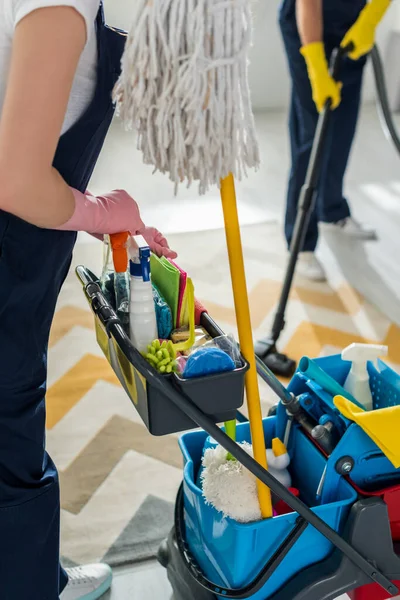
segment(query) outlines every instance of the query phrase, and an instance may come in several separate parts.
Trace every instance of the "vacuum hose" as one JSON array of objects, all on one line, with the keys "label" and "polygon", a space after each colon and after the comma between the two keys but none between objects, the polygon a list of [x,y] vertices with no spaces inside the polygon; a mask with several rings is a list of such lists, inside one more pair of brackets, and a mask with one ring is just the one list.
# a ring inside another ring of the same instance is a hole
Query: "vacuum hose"
[{"label": "vacuum hose", "polygon": [[388,140],[392,141],[398,153],[400,154],[400,138],[397,131],[390,108],[387,91],[383,63],[380,53],[376,45],[371,52],[371,56],[378,99],[377,104],[377,108],[382,128]]}]

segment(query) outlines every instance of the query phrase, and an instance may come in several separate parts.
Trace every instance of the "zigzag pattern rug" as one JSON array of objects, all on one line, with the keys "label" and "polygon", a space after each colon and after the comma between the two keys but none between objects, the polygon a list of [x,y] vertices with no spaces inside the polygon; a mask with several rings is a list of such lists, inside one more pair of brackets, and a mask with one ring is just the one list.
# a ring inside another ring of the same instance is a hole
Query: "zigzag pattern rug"
[{"label": "zigzag pattern rug", "polygon": [[[182,477],[181,460],[176,437],[152,438],[142,424],[103,356],[95,340],[92,317],[78,282],[72,270],[61,295],[53,327],[49,355],[49,388],[47,398],[47,439],[48,449],[60,471],[62,494],[62,552],[67,562],[78,563],[106,558],[112,565],[133,562],[154,556],[160,542],[172,525],[172,513],[175,494]],[[279,347],[297,360],[304,355],[314,357],[335,352],[355,341],[389,344],[389,362],[400,372],[400,330],[375,308],[368,304],[352,289],[338,271],[328,273],[333,284],[316,284],[297,280],[291,296],[286,325]],[[235,333],[235,317],[223,230],[170,236],[170,243],[179,253],[179,263],[192,275],[197,295],[208,308],[210,313],[225,331]],[[278,297],[286,258],[279,225],[273,223],[244,227],[242,233],[253,325],[255,336],[267,335]],[[74,265],[83,264],[100,273],[102,251],[100,244],[84,242],[76,246]],[[263,383],[261,393],[264,413],[274,398]]]}]

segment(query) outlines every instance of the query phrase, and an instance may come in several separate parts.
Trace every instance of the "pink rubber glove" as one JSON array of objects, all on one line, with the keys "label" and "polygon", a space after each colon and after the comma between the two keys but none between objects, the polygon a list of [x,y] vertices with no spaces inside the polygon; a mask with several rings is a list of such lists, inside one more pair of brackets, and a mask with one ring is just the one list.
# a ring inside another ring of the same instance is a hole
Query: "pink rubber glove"
[{"label": "pink rubber glove", "polygon": [[144,227],[141,231],[137,232],[145,239],[153,253],[160,257],[162,256],[173,259],[177,257],[177,253],[170,249],[167,241],[163,234],[153,227]]},{"label": "pink rubber glove", "polygon": [[134,199],[124,190],[115,190],[102,196],[94,196],[88,191],[84,194],[71,187],[75,200],[75,210],[71,218],[56,229],[64,231],[84,231],[101,240],[104,234],[112,234],[127,231],[132,235],[139,234],[143,236],[152,251],[159,256],[164,256],[172,259],[177,257],[176,253],[170,250],[166,239],[156,228],[146,227],[141,219],[138,206]]},{"label": "pink rubber glove", "polygon": [[75,199],[75,210],[71,218],[65,223],[56,229],[66,231],[84,231],[91,234],[110,234],[128,231],[134,235],[146,227],[141,219],[139,209],[137,204],[127,192],[123,190],[115,190],[105,195],[96,197],[88,192],[84,194],[75,189],[71,188]]}]

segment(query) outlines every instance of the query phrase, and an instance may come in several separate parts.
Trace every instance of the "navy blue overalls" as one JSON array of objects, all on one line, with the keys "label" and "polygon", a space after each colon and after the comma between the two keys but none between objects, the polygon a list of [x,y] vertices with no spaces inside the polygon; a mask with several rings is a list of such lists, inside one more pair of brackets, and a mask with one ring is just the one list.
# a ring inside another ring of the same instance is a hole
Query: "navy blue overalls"
[{"label": "navy blue overalls", "polygon": [[[40,229],[0,210],[0,600],[57,600],[68,579],[59,564],[59,531],[60,509],[58,474],[55,466],[45,449],[45,404],[48,337],[58,295],[69,268],[77,233]],[[92,102],[80,120],[60,138],[53,164],[70,186],[85,192],[113,116],[112,89],[118,77],[125,38],[119,33],[105,26],[103,12],[101,7],[97,19],[98,61],[97,84]]]},{"label": "navy blue overalls", "polygon": [[[345,59],[339,76],[343,84],[341,105],[332,114],[328,138],[325,149],[324,162],[315,209],[311,217],[303,250],[314,251],[318,241],[318,222],[337,222],[350,216],[349,206],[343,195],[343,181],[357,124],[360,104],[363,72],[366,60],[353,61]],[[312,99],[312,93],[304,58],[300,53],[301,44],[297,27],[295,10],[296,0],[283,0],[280,10],[279,22],[287,55],[292,86],[289,124],[291,149],[291,169],[288,187],[285,226],[285,234],[289,247],[292,237],[300,192],[305,179],[318,118],[318,114]],[[344,35],[357,18],[361,10],[365,5],[365,0],[323,0],[324,43],[328,59],[334,49],[338,47]]]}]

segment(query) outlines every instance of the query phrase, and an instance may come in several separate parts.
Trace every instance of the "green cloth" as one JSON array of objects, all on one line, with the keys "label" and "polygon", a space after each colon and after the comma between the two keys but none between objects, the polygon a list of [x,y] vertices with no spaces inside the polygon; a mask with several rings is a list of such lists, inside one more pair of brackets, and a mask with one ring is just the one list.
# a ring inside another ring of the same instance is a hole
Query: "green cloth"
[{"label": "green cloth", "polygon": [[170,263],[165,257],[159,258],[152,253],[150,261],[151,273],[152,281],[170,308],[172,315],[173,328],[176,327],[179,299],[180,281],[180,271]]}]

